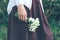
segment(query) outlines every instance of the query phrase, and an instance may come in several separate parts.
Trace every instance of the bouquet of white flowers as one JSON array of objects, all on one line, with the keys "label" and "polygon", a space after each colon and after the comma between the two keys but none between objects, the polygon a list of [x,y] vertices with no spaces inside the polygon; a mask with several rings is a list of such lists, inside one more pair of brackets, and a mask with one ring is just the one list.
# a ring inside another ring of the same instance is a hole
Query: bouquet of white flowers
[{"label": "bouquet of white flowers", "polygon": [[29,28],[28,26],[29,30],[30,31],[35,32],[38,27],[39,25],[40,27],[39,18],[34,19],[34,18],[31,17],[27,19],[29,20],[27,21],[28,23]]},{"label": "bouquet of white flowers", "polygon": [[[38,27],[40,26],[39,19],[40,18],[33,19],[35,18],[29,17],[31,18],[27,18],[28,26],[28,30],[32,32],[35,32]],[[18,13],[15,13],[15,16],[18,17]]]}]

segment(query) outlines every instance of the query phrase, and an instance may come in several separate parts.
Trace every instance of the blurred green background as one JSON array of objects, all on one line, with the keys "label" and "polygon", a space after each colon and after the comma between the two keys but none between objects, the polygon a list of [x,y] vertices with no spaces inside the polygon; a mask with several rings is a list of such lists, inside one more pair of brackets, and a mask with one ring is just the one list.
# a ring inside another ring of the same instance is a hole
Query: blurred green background
[{"label": "blurred green background", "polygon": [[[43,0],[44,9],[45,11],[45,15],[47,16],[50,26],[54,39],[55,40],[60,40],[60,0]],[[8,1],[9,0],[0,0],[0,40],[7,40],[7,30],[8,22],[7,24],[8,17],[7,10],[6,12]]]}]

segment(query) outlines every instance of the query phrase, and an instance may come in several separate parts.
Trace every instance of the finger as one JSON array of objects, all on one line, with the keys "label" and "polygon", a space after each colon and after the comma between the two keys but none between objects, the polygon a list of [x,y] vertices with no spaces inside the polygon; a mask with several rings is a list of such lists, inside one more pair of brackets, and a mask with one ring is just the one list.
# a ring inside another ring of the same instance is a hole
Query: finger
[{"label": "finger", "polygon": [[25,17],[25,22],[27,22],[27,17]]},{"label": "finger", "polygon": [[19,20],[21,20],[19,15],[19,18],[18,16]]},{"label": "finger", "polygon": [[18,16],[19,20],[21,20],[19,13]]},{"label": "finger", "polygon": [[21,21],[23,21],[23,15],[20,16]]},{"label": "finger", "polygon": [[26,15],[24,15],[26,14],[22,15],[22,21],[25,21],[26,19]]},{"label": "finger", "polygon": [[24,14],[22,17],[22,21],[24,21]]},{"label": "finger", "polygon": [[22,15],[19,15],[19,20],[22,20]]}]

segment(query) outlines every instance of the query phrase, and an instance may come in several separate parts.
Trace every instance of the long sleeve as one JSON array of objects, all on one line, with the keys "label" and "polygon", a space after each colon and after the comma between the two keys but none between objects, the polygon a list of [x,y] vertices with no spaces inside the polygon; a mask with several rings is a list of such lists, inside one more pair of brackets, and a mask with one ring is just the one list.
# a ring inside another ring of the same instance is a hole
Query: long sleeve
[{"label": "long sleeve", "polygon": [[7,11],[9,15],[11,11],[14,6],[18,6],[18,5],[22,4],[26,6],[30,9],[32,4],[32,0],[9,0],[8,6],[7,7]]},{"label": "long sleeve", "polygon": [[9,0],[8,4],[7,9],[8,14],[10,14],[11,11],[14,6],[19,6],[17,5],[23,4],[23,0]]},{"label": "long sleeve", "polygon": [[17,6],[21,4],[24,4],[24,0],[16,0],[15,2]]},{"label": "long sleeve", "polygon": [[17,0],[15,1],[17,6],[21,4],[25,5],[26,6],[30,9],[32,4],[32,0]]}]

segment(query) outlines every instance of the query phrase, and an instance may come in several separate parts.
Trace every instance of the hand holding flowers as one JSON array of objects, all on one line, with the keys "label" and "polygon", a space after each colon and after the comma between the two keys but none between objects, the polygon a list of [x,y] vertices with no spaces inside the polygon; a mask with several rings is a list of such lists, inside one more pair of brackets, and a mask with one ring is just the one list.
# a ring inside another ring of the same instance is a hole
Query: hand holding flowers
[{"label": "hand holding flowers", "polygon": [[[33,32],[37,31],[36,30],[40,25],[40,23],[39,18],[33,19],[35,18],[29,17],[31,18],[27,18],[28,28],[29,31]],[[18,13],[15,13],[15,15],[18,19]]]}]

